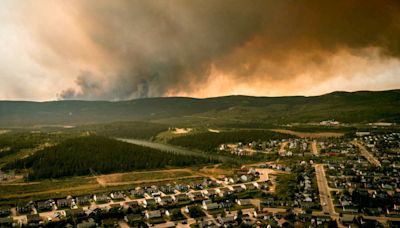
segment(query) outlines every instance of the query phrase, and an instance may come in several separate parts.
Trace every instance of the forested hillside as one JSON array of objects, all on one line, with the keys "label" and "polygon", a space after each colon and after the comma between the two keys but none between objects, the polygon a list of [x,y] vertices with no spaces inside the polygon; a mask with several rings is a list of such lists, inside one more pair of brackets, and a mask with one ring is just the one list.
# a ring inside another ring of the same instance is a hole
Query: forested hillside
[{"label": "forested hillside", "polygon": [[50,125],[74,125],[91,124],[122,121],[155,121],[173,125],[185,123],[185,125],[208,124],[212,125],[235,124],[243,125],[274,124],[281,124],[297,122],[318,122],[323,120],[332,119],[347,123],[392,122],[400,123],[400,90],[371,92],[366,91],[347,93],[349,92],[336,92],[319,96],[306,97],[302,96],[276,97],[231,96],[200,99],[180,97],[148,98],[126,101],[109,102],[105,101],[69,101],[35,102],[0,101],[0,127],[15,126]]},{"label": "forested hillside", "polygon": [[101,124],[87,125],[83,125],[78,127],[73,131],[93,131],[98,135],[110,137],[125,138],[146,139],[150,139],[155,136],[161,132],[168,130],[168,126],[166,125],[154,123],[133,121],[134,122],[118,122]]},{"label": "forested hillside", "polygon": [[35,133],[35,134],[27,132],[9,132],[11,133],[0,134],[0,158],[4,157],[10,154],[17,152],[22,149],[31,148],[38,146],[38,145],[47,141],[48,134],[42,133]]},{"label": "forested hillside", "polygon": [[185,155],[179,155],[172,153],[162,152],[158,150],[126,143],[100,136],[89,136],[70,139],[56,146],[48,148],[38,152],[32,156],[15,162],[8,165],[5,169],[29,169],[28,179],[58,178],[67,176],[88,175],[92,171],[103,174],[115,172],[125,172],[135,170],[156,169],[170,167],[179,167],[210,163],[214,163],[214,160],[202,157]]},{"label": "forested hillside", "polygon": [[197,149],[204,151],[211,151],[216,150],[219,145],[225,143],[238,143],[236,142],[249,143],[255,141],[261,140],[278,139],[283,139],[292,138],[295,136],[264,130],[236,130],[238,131],[219,132],[221,133],[210,132],[206,132],[194,134],[187,135],[179,137],[173,138],[169,141],[170,144],[177,145],[183,147]]}]

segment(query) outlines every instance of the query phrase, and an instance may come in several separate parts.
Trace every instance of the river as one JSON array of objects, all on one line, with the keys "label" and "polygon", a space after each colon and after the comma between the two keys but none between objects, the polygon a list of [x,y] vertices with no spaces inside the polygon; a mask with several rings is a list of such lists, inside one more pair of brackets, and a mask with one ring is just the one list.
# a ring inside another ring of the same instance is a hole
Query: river
[{"label": "river", "polygon": [[197,152],[187,149],[171,145],[164,144],[145,140],[137,139],[115,138],[118,140],[129,143],[137,145],[151,148],[161,150],[159,151],[169,152],[186,155],[200,156],[203,157],[211,157],[218,160],[223,161],[232,160],[229,157],[221,155],[216,155],[209,153],[201,152],[199,151]]}]

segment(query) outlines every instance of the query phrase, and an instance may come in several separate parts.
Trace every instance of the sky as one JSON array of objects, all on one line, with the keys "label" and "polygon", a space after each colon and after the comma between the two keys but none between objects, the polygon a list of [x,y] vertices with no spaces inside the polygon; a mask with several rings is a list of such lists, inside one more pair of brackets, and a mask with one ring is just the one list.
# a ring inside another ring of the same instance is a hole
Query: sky
[{"label": "sky", "polygon": [[123,100],[147,97],[170,96],[211,97],[237,94],[260,96],[317,95],[337,91],[379,90],[400,89],[400,0],[269,0],[145,0],[2,0],[0,10],[0,100],[32,100],[37,101],[70,99],[89,100]]}]

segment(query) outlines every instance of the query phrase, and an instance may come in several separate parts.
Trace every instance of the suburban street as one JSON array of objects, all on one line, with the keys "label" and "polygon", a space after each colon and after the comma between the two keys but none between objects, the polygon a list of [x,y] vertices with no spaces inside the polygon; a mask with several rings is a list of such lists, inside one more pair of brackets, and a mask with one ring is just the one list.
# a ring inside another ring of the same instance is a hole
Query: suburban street
[{"label": "suburban street", "polygon": [[313,142],[311,144],[312,153],[315,155],[319,155],[319,152],[317,148],[317,144],[316,140],[313,140]]},{"label": "suburban street", "polygon": [[375,158],[360,142],[354,141],[353,140],[352,144],[358,147],[361,154],[362,155],[369,161],[372,165],[380,167],[381,165],[381,164],[378,159]]},{"label": "suburban street", "polygon": [[326,179],[324,168],[324,164],[316,164],[315,167],[317,182],[320,195],[321,204],[324,213],[328,213],[331,217],[336,217],[339,215],[335,211],[331,195],[329,189],[328,183]]}]

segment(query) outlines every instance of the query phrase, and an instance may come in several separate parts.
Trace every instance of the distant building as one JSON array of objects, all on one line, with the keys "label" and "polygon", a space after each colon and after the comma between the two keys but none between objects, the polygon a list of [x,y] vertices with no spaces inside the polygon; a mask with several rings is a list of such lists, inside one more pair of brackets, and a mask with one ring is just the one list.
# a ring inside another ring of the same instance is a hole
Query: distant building
[{"label": "distant building", "polygon": [[326,121],[322,121],[321,120],[320,125],[327,126],[336,126],[340,125],[340,122],[333,120],[324,120]]},{"label": "distant building", "polygon": [[356,136],[361,137],[370,135],[370,132],[356,132]]}]

